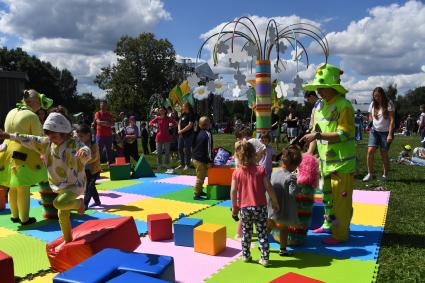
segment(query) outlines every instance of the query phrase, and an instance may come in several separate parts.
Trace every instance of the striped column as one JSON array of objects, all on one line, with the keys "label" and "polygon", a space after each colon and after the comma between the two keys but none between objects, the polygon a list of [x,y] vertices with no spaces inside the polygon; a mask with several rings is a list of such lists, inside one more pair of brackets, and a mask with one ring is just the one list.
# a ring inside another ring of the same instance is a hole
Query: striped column
[{"label": "striped column", "polygon": [[256,127],[257,137],[263,133],[270,133],[271,129],[271,70],[270,60],[257,60],[256,63]]}]

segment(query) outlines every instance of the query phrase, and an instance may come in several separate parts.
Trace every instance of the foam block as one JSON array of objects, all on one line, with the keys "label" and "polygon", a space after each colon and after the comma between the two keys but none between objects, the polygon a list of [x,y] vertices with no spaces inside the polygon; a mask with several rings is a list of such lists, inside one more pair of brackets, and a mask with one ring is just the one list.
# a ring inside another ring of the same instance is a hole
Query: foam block
[{"label": "foam block", "polygon": [[208,199],[217,200],[226,200],[230,199],[230,188],[229,186],[217,185],[208,185],[207,188],[207,193]]},{"label": "foam block", "polygon": [[282,276],[275,279],[269,282],[270,283],[325,283],[322,281],[318,280],[291,272],[288,272]]},{"label": "foam block", "polygon": [[318,228],[322,226],[324,219],[324,207],[322,203],[315,203],[312,208],[312,214],[311,223],[308,229],[313,230]]},{"label": "foam block", "polygon": [[150,165],[145,158],[144,155],[141,155],[136,165],[134,170],[134,174],[135,178],[150,177],[155,177],[155,174],[152,169]]},{"label": "foam block", "polygon": [[174,239],[175,245],[182,246],[193,247],[194,245],[193,236],[194,232],[194,228],[202,224],[203,223],[202,219],[191,218],[187,218],[185,217],[181,219],[180,219],[176,222],[175,222],[173,226],[174,228]]},{"label": "foam block", "polygon": [[148,234],[151,240],[154,241],[159,241],[171,239],[173,238],[172,229],[172,220],[169,214],[167,213],[163,213],[159,214],[152,214],[147,216],[148,226]]},{"label": "foam block", "polygon": [[0,252],[0,274],[1,282],[4,283],[11,283],[15,282],[14,277],[14,266],[12,257],[5,253],[1,251]]},{"label": "foam block", "polygon": [[106,248],[114,248],[129,251],[135,250],[141,243],[133,217],[122,217],[118,218],[97,220],[90,220],[78,226],[72,230],[73,241],[65,244],[58,252],[54,251],[57,246],[63,243],[63,237],[59,238],[47,245],[46,250],[51,266],[55,271],[62,272],[76,265],[93,255]]},{"label": "foam block", "polygon": [[[118,276],[125,273],[132,272],[155,278],[175,282],[174,267],[174,261],[172,257],[159,255],[129,252],[113,249],[105,249],[77,265],[69,270],[57,275],[52,282],[59,283],[93,283],[108,282],[112,279],[120,280]],[[155,282],[153,281],[136,280],[134,281],[110,281],[113,282]],[[126,276],[132,276],[131,274]]]},{"label": "foam block", "polygon": [[128,179],[130,178],[130,174],[131,168],[130,163],[126,163],[128,164],[119,164],[121,165],[115,164],[111,164],[109,168],[110,170],[110,179],[113,180],[119,180]]},{"label": "foam block", "polygon": [[115,160],[115,164],[120,165],[126,164],[125,159],[125,157],[116,157]]},{"label": "foam block", "polygon": [[224,225],[212,224],[202,224],[194,229],[194,250],[197,252],[212,255],[217,255],[221,252],[226,248],[226,228]]},{"label": "foam block", "polygon": [[211,185],[217,185],[230,186],[231,184],[232,176],[233,172],[235,169],[234,167],[226,166],[221,166],[219,167],[212,167],[208,168],[208,184]]},{"label": "foam block", "polygon": [[134,282],[153,283],[168,283],[168,281],[166,281],[152,277],[148,276],[138,273],[129,271],[122,274],[112,279],[107,281],[107,283],[123,283]]}]

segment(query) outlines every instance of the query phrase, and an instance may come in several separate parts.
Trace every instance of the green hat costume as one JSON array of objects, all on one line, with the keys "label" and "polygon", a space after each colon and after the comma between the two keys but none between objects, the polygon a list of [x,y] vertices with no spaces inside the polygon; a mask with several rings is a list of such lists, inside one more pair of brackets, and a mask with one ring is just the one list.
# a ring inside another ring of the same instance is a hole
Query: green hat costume
[{"label": "green hat costume", "polygon": [[313,82],[309,84],[303,86],[304,90],[311,91],[315,91],[321,88],[331,88],[335,89],[339,93],[344,94],[349,91],[343,87],[340,83],[341,82],[340,77],[343,73],[343,71],[333,65],[329,64],[323,64],[317,69],[315,78]]}]

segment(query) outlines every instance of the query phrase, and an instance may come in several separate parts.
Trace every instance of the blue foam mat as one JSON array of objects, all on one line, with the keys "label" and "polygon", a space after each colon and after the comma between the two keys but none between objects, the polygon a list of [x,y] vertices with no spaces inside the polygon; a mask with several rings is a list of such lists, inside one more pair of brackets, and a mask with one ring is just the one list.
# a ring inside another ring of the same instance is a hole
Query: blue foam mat
[{"label": "blue foam mat", "polygon": [[227,200],[225,201],[224,201],[220,203],[216,204],[216,206],[230,207],[229,208],[233,205],[232,204],[231,200]]},{"label": "blue foam mat", "polygon": [[[383,227],[357,225],[351,224],[350,227],[350,239],[346,242],[339,245],[331,246],[324,245],[320,241],[331,236],[328,234],[314,234],[309,230],[306,245],[299,247],[289,248],[290,250],[307,252],[326,255],[342,259],[372,260],[376,261],[378,255],[380,242],[382,237],[383,231]],[[270,243],[270,248],[279,249],[279,244],[273,240]]]},{"label": "blue foam mat", "polygon": [[136,179],[133,180],[137,181],[146,182],[151,182],[162,179],[171,178],[178,176],[180,175],[171,174],[159,173],[155,173],[156,176],[154,177],[144,177]]},{"label": "blue foam mat", "polygon": [[[41,205],[40,201],[36,199],[30,198],[30,208],[33,208]],[[6,209],[10,209],[9,203],[6,203]]]},{"label": "blue foam mat", "polygon": [[145,182],[145,183],[129,186],[118,189],[114,191],[126,193],[143,195],[153,197],[157,197],[161,195],[166,194],[187,188],[191,186],[185,185],[175,184],[161,183]]}]

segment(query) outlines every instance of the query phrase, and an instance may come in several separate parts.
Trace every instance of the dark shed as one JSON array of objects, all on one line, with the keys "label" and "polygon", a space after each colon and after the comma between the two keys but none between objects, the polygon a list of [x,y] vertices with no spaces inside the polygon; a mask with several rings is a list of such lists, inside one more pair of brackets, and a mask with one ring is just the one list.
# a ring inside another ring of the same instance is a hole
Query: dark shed
[{"label": "dark shed", "polygon": [[28,80],[27,74],[23,72],[19,72],[7,71],[0,70],[0,128],[3,128],[5,118],[7,114],[10,110],[14,108],[18,100],[22,99],[24,88],[25,90],[25,85]]}]

